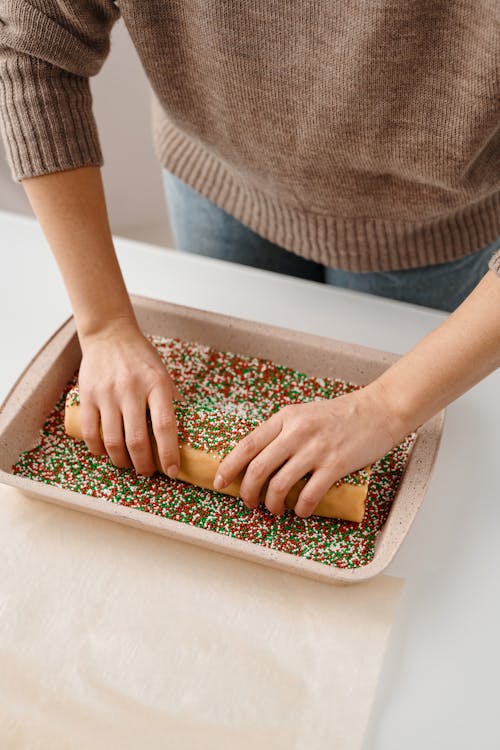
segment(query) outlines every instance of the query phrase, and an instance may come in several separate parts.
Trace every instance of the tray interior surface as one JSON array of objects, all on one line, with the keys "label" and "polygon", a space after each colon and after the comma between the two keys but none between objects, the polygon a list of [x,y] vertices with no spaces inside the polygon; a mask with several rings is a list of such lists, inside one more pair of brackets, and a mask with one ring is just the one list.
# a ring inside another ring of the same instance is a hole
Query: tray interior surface
[{"label": "tray interior surface", "polygon": [[[8,394],[0,411],[0,480],[18,487],[32,496],[127,523],[249,559],[315,578],[336,583],[363,580],[379,573],[388,565],[404,538],[424,497],[441,436],[444,414],[440,413],[420,428],[396,497],[386,522],[376,541],[374,558],[368,565],[348,570],[324,565],[314,561],[225,536],[209,530],[195,528],[182,523],[111,503],[12,474],[12,467],[21,452],[31,449],[38,442],[39,432],[49,411],[80,364],[81,353],[73,318],[70,318],[51,338],[29,365]],[[396,355],[311,335],[182,307],[156,300],[132,296],[135,311],[142,330],[146,333],[198,342],[219,350],[266,358],[313,376],[337,378],[359,384],[367,384],[397,359]]]}]

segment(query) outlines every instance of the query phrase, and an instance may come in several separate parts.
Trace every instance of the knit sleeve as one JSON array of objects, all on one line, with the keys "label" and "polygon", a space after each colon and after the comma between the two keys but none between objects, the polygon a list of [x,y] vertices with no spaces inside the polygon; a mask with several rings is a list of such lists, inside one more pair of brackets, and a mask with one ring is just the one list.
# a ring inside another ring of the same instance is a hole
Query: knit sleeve
[{"label": "knit sleeve", "polygon": [[489,268],[492,270],[500,277],[500,250],[498,250],[492,257],[489,262]]},{"label": "knit sleeve", "polygon": [[0,0],[0,127],[12,176],[16,180],[84,166],[102,165],[103,161],[92,105],[89,78],[100,70],[109,52],[111,28],[121,13],[112,0]]}]

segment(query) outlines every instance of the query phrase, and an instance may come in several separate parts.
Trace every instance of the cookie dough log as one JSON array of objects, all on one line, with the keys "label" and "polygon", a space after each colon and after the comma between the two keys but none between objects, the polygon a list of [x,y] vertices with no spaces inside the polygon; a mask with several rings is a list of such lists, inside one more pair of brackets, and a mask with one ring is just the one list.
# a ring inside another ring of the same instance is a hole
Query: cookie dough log
[{"label": "cookie dough log", "polygon": [[[220,462],[241,439],[257,426],[257,423],[214,408],[178,402],[174,402],[176,413],[181,463],[177,479],[213,491],[213,483]],[[315,515],[358,522],[362,520],[364,514],[370,470],[368,467],[345,478],[331,487],[316,508]],[[64,423],[66,433],[76,439],[82,440],[78,391],[76,387],[69,391],[66,398]],[[303,478],[293,486],[286,499],[287,508],[293,508],[307,480]],[[224,489],[224,494],[239,498],[242,474]],[[150,422],[148,419],[148,424],[155,461],[158,470],[164,474]]]}]

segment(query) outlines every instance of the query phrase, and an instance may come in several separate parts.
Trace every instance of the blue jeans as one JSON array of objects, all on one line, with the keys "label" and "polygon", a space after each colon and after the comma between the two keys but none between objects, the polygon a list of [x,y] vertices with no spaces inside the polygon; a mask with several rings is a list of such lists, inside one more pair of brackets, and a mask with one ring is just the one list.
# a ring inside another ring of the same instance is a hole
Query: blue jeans
[{"label": "blue jeans", "polygon": [[173,231],[177,248],[185,251],[260,268],[358,291],[452,312],[464,300],[488,270],[488,262],[494,251],[500,248],[500,237],[493,243],[454,261],[414,269],[382,272],[352,272],[329,267],[307,260],[261,237],[164,169],[163,182]]}]

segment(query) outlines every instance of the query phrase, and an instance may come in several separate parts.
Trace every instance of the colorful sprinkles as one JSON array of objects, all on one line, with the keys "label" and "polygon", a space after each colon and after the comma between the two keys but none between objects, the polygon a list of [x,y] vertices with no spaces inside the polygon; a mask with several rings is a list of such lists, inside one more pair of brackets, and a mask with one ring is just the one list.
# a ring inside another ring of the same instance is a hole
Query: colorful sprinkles
[{"label": "colorful sprinkles", "polygon": [[[195,449],[216,454],[222,459],[245,437],[262,422],[258,420],[244,419],[230,412],[225,411],[210,404],[174,401],[177,423],[179,441],[186,443]],[[336,483],[337,487],[344,483],[356,485],[369,483],[370,471],[364,468],[349,475]],[[66,402],[71,406],[79,403],[79,390],[77,384],[67,393]],[[151,429],[151,421],[148,409],[147,418],[148,423]]]},{"label": "colorful sprinkles", "polygon": [[[260,423],[256,420],[244,419],[236,415],[213,406],[196,402],[186,402],[174,401],[176,414],[179,440],[188,444],[197,450],[201,450],[217,454],[222,458],[226,455],[247,435]],[[67,404],[72,405],[79,404],[79,390],[77,384],[67,393]],[[147,419],[151,426],[151,421],[148,410]]]},{"label": "colorful sprinkles", "polygon": [[[106,456],[93,456],[82,441],[76,441],[66,435],[64,429],[64,408],[67,395],[78,401],[77,376],[75,372],[43,425],[39,443],[34,449],[22,453],[13,468],[13,473],[39,481],[135,508],[171,519],[341,568],[352,568],[366,565],[373,557],[375,540],[385,521],[398,488],[413,440],[411,436],[374,465],[370,476],[365,517],[360,524],[317,517],[302,520],[289,510],[281,517],[274,516],[263,507],[250,511],[240,500],[191,486],[158,473],[149,478],[137,475],[133,469],[118,469]],[[336,397],[361,387],[337,379],[312,377],[268,360],[219,351],[195,342],[149,335],[148,339],[153,343],[187,401],[177,405],[180,435],[193,444],[225,455],[248,429],[287,404]],[[350,481],[359,481],[356,474],[351,475]],[[200,431],[200,419],[205,420],[204,428]]]}]

